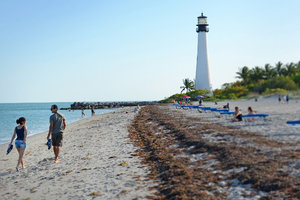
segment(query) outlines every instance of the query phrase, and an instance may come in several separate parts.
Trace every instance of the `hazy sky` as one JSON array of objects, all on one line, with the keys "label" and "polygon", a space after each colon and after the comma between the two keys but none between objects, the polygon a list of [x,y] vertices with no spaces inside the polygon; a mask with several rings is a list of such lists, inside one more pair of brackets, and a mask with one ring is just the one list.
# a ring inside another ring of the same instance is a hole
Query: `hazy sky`
[{"label": "hazy sky", "polygon": [[0,6],[0,102],[38,102],[61,101],[158,100],[180,91],[180,87],[184,78],[194,79],[196,70],[197,38],[196,28],[197,18],[202,12],[208,17],[209,28],[208,39],[208,48],[210,68],[213,88],[220,88],[223,83],[235,81],[235,72],[242,66],[262,66],[266,63],[273,64],[278,61],[287,62],[298,62],[300,58],[300,1],[294,0],[285,1],[279,0],[224,1],[178,0],[114,0],[110,1],[98,0],[93,1],[57,0],[16,1],[12,0],[6,1],[2,0]]}]

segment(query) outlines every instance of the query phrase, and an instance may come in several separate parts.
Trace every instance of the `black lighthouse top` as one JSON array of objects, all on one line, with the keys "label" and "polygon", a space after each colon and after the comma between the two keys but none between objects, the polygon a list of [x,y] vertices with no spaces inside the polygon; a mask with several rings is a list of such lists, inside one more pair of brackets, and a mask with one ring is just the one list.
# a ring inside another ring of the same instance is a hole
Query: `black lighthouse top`
[{"label": "black lighthouse top", "polygon": [[198,26],[196,30],[198,32],[208,32],[209,30],[207,26],[208,26],[207,21],[207,17],[203,15],[203,13],[200,14],[202,15],[198,17],[198,22],[197,26]]}]

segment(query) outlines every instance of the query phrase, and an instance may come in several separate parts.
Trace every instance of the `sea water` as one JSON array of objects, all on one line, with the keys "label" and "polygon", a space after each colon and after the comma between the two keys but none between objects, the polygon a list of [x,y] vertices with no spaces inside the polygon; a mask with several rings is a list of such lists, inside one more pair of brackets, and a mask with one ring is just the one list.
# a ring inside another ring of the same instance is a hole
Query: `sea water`
[{"label": "sea water", "polygon": [[[21,117],[25,117],[27,122],[26,123],[28,130],[28,137],[42,132],[48,131],[49,127],[49,119],[52,114],[50,109],[52,104],[56,104],[60,108],[66,107],[70,107],[72,102],[57,102],[53,103],[0,103],[0,144],[9,143],[13,134],[14,129],[17,125],[16,120]],[[65,116],[67,124],[77,121],[82,119],[81,110],[70,110],[72,111],[64,110],[58,110]],[[100,109],[95,111],[96,114],[101,114],[113,111],[112,109]],[[85,118],[91,116],[91,110],[85,110]]]}]

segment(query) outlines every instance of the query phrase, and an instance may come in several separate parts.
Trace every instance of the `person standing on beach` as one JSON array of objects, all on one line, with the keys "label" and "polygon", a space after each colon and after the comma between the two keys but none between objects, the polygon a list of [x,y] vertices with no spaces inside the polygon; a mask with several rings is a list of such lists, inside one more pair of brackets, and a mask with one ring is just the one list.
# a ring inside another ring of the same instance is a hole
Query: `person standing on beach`
[{"label": "person standing on beach", "polygon": [[26,146],[27,132],[26,120],[24,117],[20,117],[17,121],[16,119],[16,123],[19,124],[14,130],[14,132],[11,140],[10,145],[12,144],[15,137],[17,134],[17,137],[15,143],[16,148],[19,154],[19,157],[18,162],[16,168],[17,171],[19,171],[19,165],[21,164],[23,169],[25,168],[24,161],[23,157]]},{"label": "person standing on beach", "polygon": [[91,107],[91,113],[93,117],[95,115],[94,106]]},{"label": "person standing on beach", "polygon": [[200,97],[199,102],[199,106],[202,106],[202,99]]},{"label": "person standing on beach", "polygon": [[84,117],[85,115],[84,108],[82,108],[81,113],[81,117]]},{"label": "person standing on beach", "polygon": [[281,103],[281,96],[279,94],[278,98],[278,102]]},{"label": "person standing on beach", "polygon": [[66,126],[66,122],[65,118],[62,114],[58,112],[58,106],[56,105],[52,105],[51,108],[53,115],[50,116],[50,121],[49,132],[47,138],[47,142],[49,139],[51,134],[53,149],[55,157],[55,163],[58,163],[59,161],[58,159],[62,145],[63,139],[63,131],[65,130]]}]

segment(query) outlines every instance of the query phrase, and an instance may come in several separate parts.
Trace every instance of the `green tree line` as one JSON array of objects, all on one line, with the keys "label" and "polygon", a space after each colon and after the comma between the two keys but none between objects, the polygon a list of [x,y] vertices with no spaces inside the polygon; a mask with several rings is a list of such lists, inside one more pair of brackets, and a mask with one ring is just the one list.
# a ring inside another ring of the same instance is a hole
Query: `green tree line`
[{"label": "green tree line", "polygon": [[293,62],[284,64],[282,62],[278,62],[273,66],[269,64],[266,64],[262,67],[256,66],[252,68],[245,66],[241,68],[236,73],[236,78],[240,79],[240,81],[237,81],[231,84],[223,84],[224,89],[235,88],[239,87],[244,91],[242,95],[246,95],[250,92],[254,92],[260,94],[271,91],[291,91],[296,90],[300,88],[300,61],[294,64]]},{"label": "green tree line", "polygon": [[[269,64],[265,64],[263,67],[257,66],[250,68],[247,66],[241,67],[237,73],[236,71],[236,78],[240,80],[230,83],[224,83],[221,89],[215,89],[212,94],[207,90],[196,90],[194,81],[187,78],[182,80],[181,93],[179,94],[175,94],[170,97],[163,100],[160,102],[170,102],[174,99],[179,101],[184,95],[190,96],[192,100],[197,100],[194,98],[198,95],[205,96],[207,100],[228,99],[232,99],[244,97],[252,93],[260,94],[283,93],[287,93],[290,91],[299,90],[300,86],[300,61],[296,63],[291,62],[284,64],[279,61],[273,66]],[[182,93],[185,91],[187,93]]]}]

